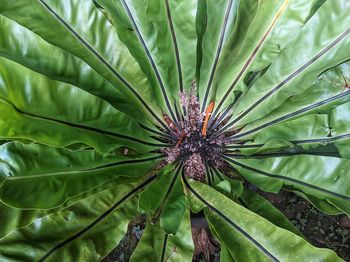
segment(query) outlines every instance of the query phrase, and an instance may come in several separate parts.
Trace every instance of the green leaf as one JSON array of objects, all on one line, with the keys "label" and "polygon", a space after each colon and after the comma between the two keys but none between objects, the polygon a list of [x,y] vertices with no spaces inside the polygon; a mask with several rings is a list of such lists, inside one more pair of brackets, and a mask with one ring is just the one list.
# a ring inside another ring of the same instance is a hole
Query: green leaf
[{"label": "green leaf", "polygon": [[243,185],[241,181],[227,178],[224,179],[224,180],[215,185],[215,188],[222,192],[227,193],[227,195],[231,195],[234,198],[236,198],[240,196],[243,192]]},{"label": "green leaf", "polygon": [[[221,248],[220,255],[220,261],[223,262],[236,262],[236,261],[229,251],[229,250],[226,246],[224,242],[220,241],[220,250]],[[217,235],[216,237],[218,238]]]},{"label": "green leaf", "polygon": [[292,143],[296,140],[301,140],[306,138],[311,139],[315,139],[327,137],[330,132],[329,121],[328,115],[324,114],[311,114],[297,119],[274,125],[261,132],[257,132],[253,143],[265,143],[274,140],[282,140],[287,141]]},{"label": "green leaf", "polygon": [[263,218],[241,206],[208,186],[194,181],[186,182],[186,186],[193,195],[192,197],[205,204],[207,208],[206,216],[209,221],[211,229],[220,237],[230,251],[236,261],[297,261],[342,261],[333,251],[313,247],[307,241],[291,232],[280,228]]},{"label": "green leaf", "polygon": [[0,235],[0,240],[4,237],[9,233],[14,230],[20,227],[25,226],[31,223],[36,218],[41,216],[44,212],[42,211],[22,210],[13,208],[8,206],[1,202],[0,203],[0,218],[1,222]]},{"label": "green leaf", "polygon": [[90,93],[102,98],[121,110],[123,109],[122,105],[125,104],[114,87],[93,70],[90,66],[80,59],[62,49],[50,44],[26,28],[9,19],[4,16],[0,15],[0,56],[4,57],[22,65],[34,71],[47,76],[51,79],[73,85]]},{"label": "green leaf", "polygon": [[[64,203],[68,199],[83,194],[108,181],[116,178],[129,177],[134,179],[148,174],[159,161],[159,158],[154,155],[132,158],[120,155],[102,155],[92,150],[74,151],[63,149],[58,149],[37,145],[23,145],[10,143],[2,145],[1,155],[5,155],[5,168],[1,177],[4,178],[0,187],[0,199],[7,204],[19,208],[50,209],[58,206]],[[47,162],[51,160],[49,166]]]},{"label": "green leaf", "polygon": [[4,238],[0,240],[0,259],[6,261],[43,261],[46,259],[50,259],[62,261],[79,261],[100,260],[112,250],[123,237],[126,232],[129,221],[137,214],[135,193],[152,180],[151,178],[142,183],[134,184],[124,184],[123,187],[113,187],[90,196],[65,209],[38,219],[28,226],[16,230],[12,232]]},{"label": "green leaf", "polygon": [[[137,123],[111,106],[107,102],[75,87],[64,83],[52,80],[6,59],[0,58],[0,99],[11,105],[0,102],[11,112],[1,117],[5,123],[1,124],[0,137],[22,138],[59,147],[63,147],[75,143],[85,143],[103,152],[107,152],[122,145],[130,147],[138,151],[148,152],[152,147],[146,146],[154,141],[144,135],[145,131],[141,129]],[[7,119],[13,114],[12,118],[18,117],[14,125],[10,127],[6,124]],[[41,140],[37,132],[43,135]],[[15,130],[6,130],[11,127]],[[79,102],[76,101],[79,96]],[[17,124],[18,128],[14,128]]]},{"label": "green leaf", "polygon": [[30,224],[35,220],[46,216],[50,214],[55,213],[64,209],[71,206],[79,201],[88,197],[91,195],[98,193],[110,188],[112,184],[117,186],[121,179],[117,179],[103,184],[99,186],[88,192],[79,195],[68,200],[63,204],[55,208],[47,210],[39,209],[34,210],[22,209],[11,207],[7,205],[0,201],[0,219],[1,223],[0,234],[0,239],[4,237],[11,232],[19,228],[25,227]]},{"label": "green leaf", "polygon": [[[0,99],[0,110],[2,113],[0,116],[0,138],[4,139],[17,140],[22,141],[23,139],[48,145],[55,147],[65,147],[76,144],[84,144],[94,148],[101,152],[109,152],[128,143],[118,142],[124,140],[134,142],[138,142],[137,139],[119,134],[106,132],[96,129],[86,128],[78,125],[70,124],[30,115],[19,111],[12,105]],[[138,140],[142,143],[148,143]]]},{"label": "green leaf", "polygon": [[[349,123],[348,118],[350,111],[350,103],[346,103],[334,109],[331,115],[330,125],[332,129],[332,134],[334,137],[341,136],[345,134],[349,133],[350,128],[350,124]],[[334,143],[338,150],[341,156],[341,157],[349,159],[350,157],[350,152],[349,147],[350,143],[349,139],[347,139],[343,140],[335,141]]]},{"label": "green leaf", "polygon": [[232,192],[231,187],[231,185],[229,181],[225,180],[223,181],[222,181],[215,186],[216,188],[220,189],[225,192],[227,193],[231,193]]},{"label": "green leaf", "polygon": [[[98,2],[110,16],[116,29],[120,36],[122,42],[128,47],[130,52],[138,62],[160,94],[161,83],[162,83],[170,101],[173,102],[180,90],[189,90],[192,81],[195,75],[196,65],[196,49],[197,39],[195,29],[195,18],[197,5],[197,1],[192,0],[188,1],[164,1],[144,0],[143,2],[123,1],[112,1],[98,0]],[[142,7],[147,5],[146,12]],[[169,72],[175,72],[170,75]]]},{"label": "green leaf", "polygon": [[183,186],[180,179],[175,182],[176,184],[173,190],[172,194],[167,199],[160,217],[160,224],[164,231],[170,234],[176,234],[178,231],[184,218],[187,209],[185,196],[183,190]]},{"label": "green leaf", "polygon": [[[279,1],[278,3],[266,1],[258,1],[249,0],[245,1],[217,1],[215,2],[207,1],[207,26],[202,45],[203,59],[201,70],[201,75],[199,91],[203,98],[205,93],[212,85],[211,99],[216,101],[217,107],[215,114],[225,106],[230,105],[236,96],[233,91],[240,91],[244,90],[243,83],[244,77],[248,72],[262,69],[273,61],[280,53],[280,49],[283,49],[297,34],[309,13],[314,1]],[[204,99],[204,105],[210,101]],[[227,23],[224,22],[226,17],[228,18]]]},{"label": "green leaf", "polygon": [[288,219],[284,214],[275,207],[267,200],[263,197],[251,190],[245,189],[240,197],[240,199],[245,207],[262,217],[268,220],[273,223],[277,226],[285,229],[293,233],[302,237],[302,235]]},{"label": "green leaf", "polygon": [[315,197],[311,196],[299,191],[292,191],[295,193],[308,201],[314,206],[323,212],[330,215],[338,215],[343,213],[343,212],[330,203],[325,200],[322,200]]},{"label": "green leaf", "polygon": [[233,166],[239,170],[242,175],[259,187],[266,191],[277,193],[283,185],[291,186],[308,194],[322,200],[326,200],[350,216],[349,204],[350,202],[350,185],[347,179],[347,171],[350,167],[350,160],[333,157],[310,155],[282,156],[275,154],[274,157],[268,157],[264,159],[227,159]]},{"label": "green leaf", "polygon": [[[255,82],[249,90],[240,101],[233,114],[233,120],[229,123],[234,123],[239,126],[246,124],[265,116],[284,103],[289,97],[300,94],[310,86],[317,76],[326,70],[349,59],[349,55],[346,51],[350,41],[348,36],[350,30],[346,21],[350,19],[348,15],[349,3],[339,0],[325,2],[300,31],[297,37],[292,41],[288,45],[260,79]],[[321,22],[325,19],[329,19],[327,25]]]},{"label": "green leaf", "polygon": [[[76,0],[64,2],[38,0],[38,1],[21,0],[14,2],[3,0],[0,3],[0,13],[26,27],[37,34],[50,43],[63,49],[80,58],[87,63],[97,72],[117,89],[120,96],[129,98],[128,105],[128,113],[141,122],[145,122],[138,112],[141,111],[153,117],[159,123],[163,122],[158,118],[155,112],[161,112],[156,105],[155,96],[146,78],[136,62],[118,37],[112,26],[102,13],[97,10],[92,1],[86,1],[82,2]],[[64,11],[68,8],[71,10],[70,15]],[[142,97],[140,94],[140,87],[142,87]],[[133,110],[131,105],[137,106]],[[90,30],[85,30],[87,25]],[[112,52],[115,56],[109,56]],[[93,21],[89,17],[94,17]]]},{"label": "green leaf", "polygon": [[139,200],[139,211],[148,213],[151,218],[151,221],[154,225],[160,217],[160,225],[165,232],[169,234],[176,234],[177,231],[183,219],[186,209],[186,202],[181,181],[179,175],[181,171],[181,167],[177,167],[175,171],[173,166],[164,169],[159,175],[159,179],[147,187],[142,193]]},{"label": "green leaf", "polygon": [[[335,136],[332,131],[334,124],[329,123],[332,118],[333,110],[350,100],[349,92],[344,89],[346,78],[350,73],[349,68],[349,63],[344,63],[325,72],[305,91],[299,95],[288,98],[280,107],[276,109],[266,116],[251,123],[246,126],[235,135],[231,137],[233,144],[228,148],[242,148],[241,152],[245,154],[250,154],[272,150],[299,146],[305,149],[316,148],[321,146],[325,146],[333,142],[340,142],[349,136],[348,131],[344,133],[339,132]],[[234,145],[237,139],[247,140],[252,138],[252,142],[248,141],[245,145],[241,146]]]},{"label": "green leaf", "polygon": [[[236,135],[232,137],[232,139],[236,138],[250,139],[262,131],[265,133],[271,134],[271,136],[275,133],[273,129],[275,125],[279,126],[286,122],[289,122],[294,119],[305,117],[309,114],[330,114],[334,108],[350,100],[350,92],[344,90],[344,84],[343,71],[340,71],[336,78],[333,76],[328,76],[342,68],[342,66],[339,66],[326,73],[305,91],[299,95],[291,97],[284,102],[281,106],[273,111],[265,117],[262,118],[249,124],[245,127]],[[311,128],[314,126],[310,123],[307,127]],[[321,123],[320,128],[325,125]],[[305,136],[305,138],[313,138],[311,137]],[[301,126],[306,124],[300,123]],[[315,122],[314,125],[319,124]]]},{"label": "green leaf", "polygon": [[178,231],[175,235],[169,235],[163,231],[159,224],[152,225],[149,223],[147,223],[146,228],[142,235],[140,242],[139,242],[135,251],[129,261],[149,261],[153,262],[160,261],[180,261],[184,262],[191,261],[193,253],[194,248],[191,233],[190,214],[188,210],[187,211],[185,217],[182,221]]}]

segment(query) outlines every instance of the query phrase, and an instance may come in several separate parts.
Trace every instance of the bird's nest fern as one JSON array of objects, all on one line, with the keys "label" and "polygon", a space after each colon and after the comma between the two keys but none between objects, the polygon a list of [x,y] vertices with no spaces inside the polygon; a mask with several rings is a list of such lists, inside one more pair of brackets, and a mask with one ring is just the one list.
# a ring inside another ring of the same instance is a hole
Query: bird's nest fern
[{"label": "bird's nest fern", "polygon": [[0,261],[7,261],[90,261],[102,259],[120,242],[130,221],[140,213],[146,213],[148,218],[145,230],[131,260],[136,261],[191,261],[193,252],[190,215],[202,211],[212,232],[221,244],[221,261],[335,261],[340,260],[333,251],[312,247],[294,226],[272,205],[253,190],[252,183],[263,190],[276,193],[283,187],[300,195],[328,214],[350,214],[350,153],[349,149],[350,129],[349,51],[350,41],[350,2],[342,0],[315,1],[195,0],[94,0],[90,1],[70,0],[0,0],[0,219]]}]

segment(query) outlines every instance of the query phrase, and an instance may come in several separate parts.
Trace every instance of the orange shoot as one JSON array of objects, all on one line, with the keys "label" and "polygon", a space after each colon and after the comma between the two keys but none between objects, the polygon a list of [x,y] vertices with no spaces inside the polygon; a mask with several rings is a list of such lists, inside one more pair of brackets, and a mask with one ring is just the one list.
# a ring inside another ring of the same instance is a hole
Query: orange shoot
[{"label": "orange shoot", "polygon": [[213,110],[215,102],[213,100],[208,106],[206,110],[205,115],[204,123],[202,129],[202,134],[205,138],[206,137],[207,131],[207,129],[208,121]]},{"label": "orange shoot", "polygon": [[181,143],[184,137],[185,133],[183,130],[182,133],[176,145],[177,148]]}]

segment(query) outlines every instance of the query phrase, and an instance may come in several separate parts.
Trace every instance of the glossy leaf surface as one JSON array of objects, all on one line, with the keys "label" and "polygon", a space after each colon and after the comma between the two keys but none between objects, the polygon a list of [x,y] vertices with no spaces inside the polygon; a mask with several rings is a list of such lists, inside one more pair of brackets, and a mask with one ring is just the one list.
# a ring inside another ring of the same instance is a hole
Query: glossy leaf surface
[{"label": "glossy leaf surface", "polygon": [[161,227],[157,224],[152,226],[150,223],[146,223],[146,228],[137,247],[130,260],[131,261],[184,261],[182,262],[189,261],[192,259],[193,248],[194,250],[191,232],[189,212],[187,210],[185,217],[180,225],[179,229],[175,235],[169,235],[161,229]]},{"label": "glossy leaf surface", "polygon": [[263,261],[288,261],[303,260],[307,259],[313,261],[341,261],[334,252],[324,249],[314,248],[304,239],[286,230],[280,228],[254,213],[250,211],[205,185],[197,182],[190,181],[187,186],[192,195],[190,196],[203,203],[207,208],[206,215],[212,228],[216,235],[220,237],[236,261],[244,261],[248,259]]}]

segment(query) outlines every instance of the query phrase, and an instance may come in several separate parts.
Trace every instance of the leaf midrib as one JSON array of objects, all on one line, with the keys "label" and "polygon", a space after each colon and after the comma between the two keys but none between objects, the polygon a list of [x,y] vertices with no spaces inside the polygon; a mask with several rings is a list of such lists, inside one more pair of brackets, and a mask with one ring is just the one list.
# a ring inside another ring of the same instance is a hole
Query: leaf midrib
[{"label": "leaf midrib", "polygon": [[192,188],[186,179],[184,175],[183,176],[183,180],[185,184],[186,187],[203,203],[210,209],[216,213],[217,215],[223,219],[235,229],[251,242],[264,254],[274,261],[280,261],[274,256],[264,247],[255,239],[250,235],[243,229],[240,227],[224,214],[213,206],[207,201],[197,192]]},{"label": "leaf midrib", "polygon": [[149,61],[157,79],[167,108],[174,122],[178,129],[182,129],[181,128],[177,122],[168,97],[167,93],[165,89],[164,84],[157,67],[151,54],[144,40],[135,20],[130,10],[128,5],[125,0],[121,0],[124,8],[137,35],[143,49]]},{"label": "leaf midrib", "polygon": [[51,172],[47,172],[40,174],[31,175],[19,176],[10,176],[5,178],[4,181],[23,180],[29,179],[33,179],[46,177],[50,177],[65,175],[78,174],[82,174],[94,171],[98,171],[111,168],[117,166],[134,164],[143,163],[163,158],[163,156],[155,156],[149,158],[130,160],[124,160],[117,162],[106,164],[92,168],[87,169],[75,170],[59,171],[58,173],[57,171]]},{"label": "leaf midrib", "polygon": [[297,70],[290,74],[281,82],[262,96],[254,103],[239,115],[233,120],[225,125],[216,135],[220,135],[221,134],[235,124],[252,111],[258,106],[272,95],[274,94],[290,81],[296,77],[311,65],[314,63],[329,51],[343,40],[350,32],[350,28],[344,31],[344,32],[312,58],[301,66]]},{"label": "leaf midrib", "polygon": [[273,18],[271,23],[269,24],[268,29],[264,32],[263,36],[259,39],[259,41],[246,61],[236,77],[232,82],[230,85],[229,89],[228,89],[223,97],[218,104],[217,108],[216,109],[213,114],[213,118],[215,118],[224,102],[225,102],[227,98],[241,78],[248,68],[250,64],[254,61],[254,57],[256,56],[260,49],[263,45],[271,32],[272,32],[274,27],[277,23],[278,20],[286,9],[289,0],[285,0],[276,14]]},{"label": "leaf midrib", "polygon": [[106,217],[111,213],[119,206],[124,202],[130,197],[132,196],[147,185],[147,184],[151,183],[155,178],[156,180],[157,175],[154,175],[150,177],[145,181],[130,191],[121,198],[111,207],[106,211],[87,226],[81,230],[76,233],[72,236],[61,242],[56,245],[47,252],[40,258],[39,262],[43,262],[44,261],[51,255],[56,251],[61,248],[65,245],[74,240],[78,238],[82,235],[87,232],[94,227]]},{"label": "leaf midrib", "polygon": [[320,106],[323,106],[333,102],[344,97],[348,95],[350,95],[350,90],[348,90],[344,92],[328,98],[318,102],[312,104],[302,108],[298,110],[282,116],[278,118],[261,125],[250,130],[248,130],[242,133],[238,133],[237,135],[234,135],[230,138],[235,139],[240,138],[257,132],[267,127],[283,122],[288,119],[295,117],[308,111],[310,111]]},{"label": "leaf midrib", "polygon": [[137,98],[146,109],[157,121],[160,124],[166,129],[167,129],[167,127],[163,121],[156,115],[154,111],[150,108],[146,102],[140,95],[131,85],[128,81],[121,76],[113,67],[112,65],[108,63],[106,59],[104,59],[102,55],[97,52],[93,47],[89,45],[89,43],[84,40],[77,32],[73,30],[73,28],[69,26],[67,22],[62,18],[43,0],[38,0],[41,4],[48,12],[52,14],[54,18],[68,30],[80,43],[84,46],[103,64],[108,68],[110,72],[120,80],[127,88]]},{"label": "leaf midrib", "polygon": [[350,201],[350,196],[343,195],[320,187],[318,186],[313,185],[303,181],[298,180],[294,178],[287,177],[285,176],[272,174],[255,168],[249,166],[229,158],[224,156],[222,156],[224,159],[231,163],[244,169],[249,170],[261,175],[268,177],[287,181],[315,190],[325,193],[334,197],[348,201]]}]

